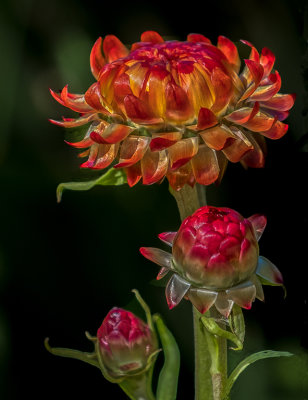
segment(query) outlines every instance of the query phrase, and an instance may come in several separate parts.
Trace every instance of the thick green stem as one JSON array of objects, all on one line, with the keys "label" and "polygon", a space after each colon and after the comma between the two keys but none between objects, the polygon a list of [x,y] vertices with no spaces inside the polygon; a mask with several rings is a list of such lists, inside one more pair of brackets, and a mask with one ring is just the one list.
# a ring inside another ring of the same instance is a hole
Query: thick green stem
[{"label": "thick green stem", "polygon": [[[225,338],[217,337],[212,334],[202,325],[200,319],[201,315],[193,306],[194,339],[195,351],[195,400],[222,400],[223,392],[226,383],[227,375],[227,346]],[[181,221],[202,206],[206,205],[205,188],[199,185],[195,185],[193,189],[186,184],[180,191],[170,190],[177,203],[181,219]],[[211,311],[204,315],[209,317],[217,311]],[[214,352],[211,344],[216,348]]]}]

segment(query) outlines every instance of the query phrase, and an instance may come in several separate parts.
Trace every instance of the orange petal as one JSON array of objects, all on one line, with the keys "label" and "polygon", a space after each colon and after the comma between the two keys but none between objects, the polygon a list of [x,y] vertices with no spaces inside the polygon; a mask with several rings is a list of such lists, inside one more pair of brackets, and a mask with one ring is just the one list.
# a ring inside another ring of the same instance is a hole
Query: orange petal
[{"label": "orange petal", "polygon": [[148,124],[153,124],[158,123],[162,121],[160,118],[154,118],[149,109],[146,103],[141,100],[135,96],[133,95],[127,95],[124,99],[124,104],[126,113],[129,118],[133,121],[137,123]]},{"label": "orange petal", "polygon": [[145,80],[149,72],[149,68],[143,66],[141,62],[136,62],[125,71],[125,74],[129,76],[129,84],[133,95],[134,95],[139,98],[142,89],[143,89],[145,82]]},{"label": "orange petal", "polygon": [[200,110],[198,116],[198,120],[197,129],[199,130],[203,130],[211,127],[217,125],[218,121],[215,115],[212,111],[207,108],[200,108]]},{"label": "orange petal", "polygon": [[190,42],[199,42],[211,44],[211,41],[203,35],[199,34],[189,34],[187,37],[187,41]]},{"label": "orange petal", "polygon": [[244,123],[241,123],[241,125],[250,130],[254,132],[261,132],[266,131],[270,129],[274,122],[275,118],[264,113],[260,111],[253,117],[253,118]]},{"label": "orange petal", "polygon": [[92,144],[93,146],[93,140],[91,138],[87,137],[80,141],[75,143],[66,141],[65,142],[69,145],[76,148],[86,148],[91,146]]},{"label": "orange petal", "polygon": [[141,161],[141,167],[143,179],[143,184],[148,185],[152,184],[159,181],[166,175],[168,168],[168,155],[165,150],[156,152],[152,152],[152,151],[148,149]]},{"label": "orange petal", "polygon": [[267,48],[263,48],[261,54],[260,62],[264,69],[264,73],[263,78],[268,76],[270,73],[274,65],[275,61],[275,55]]},{"label": "orange petal", "polygon": [[283,123],[279,121],[275,121],[272,126],[269,130],[262,132],[259,133],[262,134],[262,135],[271,139],[279,139],[285,135],[288,130],[288,125]]},{"label": "orange petal", "polygon": [[259,86],[249,98],[249,100],[258,101],[265,101],[269,100],[280,90],[281,84],[281,78],[278,72],[276,70],[275,74],[270,75],[272,84]]},{"label": "orange petal", "polygon": [[169,132],[154,134],[152,134],[152,139],[150,143],[150,148],[152,152],[155,151],[159,151],[169,147],[173,145],[182,138],[182,133],[177,131],[173,132]]},{"label": "orange petal", "polygon": [[97,82],[90,86],[90,87],[85,94],[85,100],[87,104],[95,110],[105,114],[109,113],[104,107],[102,102],[102,98],[100,90],[100,84]]},{"label": "orange petal", "polygon": [[256,102],[253,107],[254,108],[248,107],[244,107],[240,108],[225,116],[224,118],[234,123],[239,124],[243,124],[247,122],[251,119],[258,113],[259,109],[259,103]]},{"label": "orange petal", "polygon": [[91,51],[90,58],[90,65],[93,76],[97,79],[100,71],[103,66],[104,66],[106,62],[102,53],[102,39],[103,38],[99,37],[94,44]]},{"label": "orange petal", "polygon": [[262,149],[257,140],[256,141],[253,135],[252,135],[248,132],[246,132],[247,137],[252,144],[253,145],[253,149],[245,154],[241,160],[241,164],[245,167],[260,168],[264,167],[265,161],[265,157]]},{"label": "orange petal", "polygon": [[231,65],[237,74],[239,72],[240,66],[240,59],[239,57],[237,48],[233,42],[227,38],[223,36],[219,36],[218,39],[217,47],[224,53],[228,61]]},{"label": "orange petal", "polygon": [[259,53],[258,52],[254,46],[248,41],[244,40],[241,40],[241,42],[251,47],[251,52],[249,58],[249,60],[251,60],[257,63],[261,62],[260,61]]},{"label": "orange petal", "polygon": [[134,129],[126,125],[117,124],[113,123],[115,124],[111,124],[105,129],[104,129],[102,134],[100,134],[96,132],[91,132],[90,137],[95,141],[99,143],[112,144],[117,143],[125,139],[133,130]]},{"label": "orange petal", "polygon": [[168,148],[168,152],[170,157],[170,165],[171,171],[175,170],[187,163],[192,157],[194,157],[198,150],[198,137],[192,137],[190,138],[182,139],[172,146]]},{"label": "orange petal", "polygon": [[206,145],[212,149],[216,150],[220,150],[227,147],[232,144],[236,137],[232,132],[227,126],[222,124],[203,131],[199,133]]},{"label": "orange petal", "polygon": [[140,162],[137,162],[137,163],[129,167],[125,168],[125,172],[127,177],[127,181],[129,186],[132,187],[138,183],[142,176],[141,167],[141,166]]},{"label": "orange petal", "polygon": [[243,72],[242,76],[246,79],[247,85],[250,85],[247,89],[242,96],[239,101],[242,101],[251,96],[253,92],[257,89],[263,76],[264,70],[262,65],[251,60],[244,60],[246,65]]},{"label": "orange petal", "polygon": [[61,98],[63,102],[63,106],[64,105],[74,111],[81,113],[85,113],[93,111],[93,109],[85,102],[85,98],[84,95],[77,94],[73,94],[68,92],[68,85],[66,85],[63,89],[61,93]]},{"label": "orange petal", "polygon": [[165,92],[166,106],[166,119],[171,122],[178,123],[183,122],[181,121],[186,121],[193,117],[194,111],[190,103],[187,95],[185,91],[179,86],[172,82],[168,82],[166,86]]},{"label": "orange petal", "polygon": [[178,191],[186,184],[190,184],[188,185],[193,186],[195,182],[195,180],[192,169],[191,164],[191,162],[186,163],[186,164],[174,171],[171,171],[166,175],[169,182],[169,183],[174,190]]},{"label": "orange petal", "polygon": [[199,145],[198,153],[194,156],[191,162],[192,167],[196,182],[203,185],[208,185],[214,182],[218,178],[219,174],[219,168],[218,161],[216,156],[216,152],[208,147],[204,144]]},{"label": "orange petal", "polygon": [[61,94],[56,93],[56,92],[51,89],[49,89],[50,92],[53,98],[62,105],[65,105],[64,102],[61,97]]},{"label": "orange petal", "polygon": [[131,135],[125,139],[121,147],[119,164],[115,165],[115,168],[128,167],[136,163],[141,160],[147,149],[148,145],[150,141],[150,138],[145,136],[139,136]]},{"label": "orange petal", "polygon": [[153,115],[157,117],[164,117],[166,108],[166,98],[165,94],[166,90],[166,85],[170,79],[170,75],[164,66],[162,67],[158,65],[151,68],[147,81],[146,86],[146,90],[143,97],[149,106]]},{"label": "orange petal", "polygon": [[[96,160],[99,148],[100,145],[96,144],[95,142],[90,148],[90,152],[89,157],[87,161],[80,165],[81,168],[92,168]],[[101,145],[102,146],[107,146],[106,151],[108,151],[110,147],[109,145]]]},{"label": "orange petal", "polygon": [[233,93],[233,87],[231,78],[226,74],[219,68],[215,68],[212,73],[211,78],[212,84],[214,88],[215,94],[215,101],[211,109],[215,113],[220,112],[226,108]]},{"label": "orange petal", "polygon": [[103,43],[103,50],[108,62],[110,63],[120,58],[126,57],[129,53],[129,51],[124,45],[116,36],[112,35],[107,35],[104,40]]},{"label": "orange petal", "polygon": [[147,32],[143,32],[141,36],[141,41],[144,42],[149,42],[155,44],[159,43],[163,43],[164,41],[164,40],[157,32],[153,31],[145,31]]},{"label": "orange petal", "polygon": [[244,133],[236,127],[232,126],[230,128],[234,134],[237,138],[231,145],[226,148],[222,150],[224,154],[228,160],[234,163],[239,162],[246,153],[253,149],[253,145],[248,139]]},{"label": "orange petal", "polygon": [[287,111],[293,107],[295,100],[295,94],[279,94],[279,93],[275,95],[270,99],[269,100],[260,102],[260,106],[275,110],[283,111]]},{"label": "orange petal", "polygon": [[[102,169],[108,167],[114,160],[117,155],[119,147],[119,145],[117,144],[114,144],[110,145],[99,145],[99,148],[96,160],[92,167],[90,168],[95,169]],[[107,150],[108,146],[110,148]]]},{"label": "orange petal", "polygon": [[98,116],[95,114],[91,114],[89,115],[83,116],[79,118],[76,119],[72,118],[63,118],[63,121],[59,121],[51,119],[49,119],[50,122],[56,125],[61,126],[67,128],[76,127],[81,126],[96,118]]},{"label": "orange petal", "polygon": [[223,153],[224,152],[217,151],[216,154],[218,162],[219,168],[219,175],[216,181],[215,182],[216,185],[219,185],[221,182],[227,168],[228,162],[228,160]]}]

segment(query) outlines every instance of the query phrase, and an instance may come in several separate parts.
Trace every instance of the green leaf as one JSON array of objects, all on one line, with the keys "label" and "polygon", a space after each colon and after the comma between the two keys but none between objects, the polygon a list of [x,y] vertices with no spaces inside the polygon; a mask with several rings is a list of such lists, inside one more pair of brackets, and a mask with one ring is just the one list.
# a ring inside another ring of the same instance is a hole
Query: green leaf
[{"label": "green leaf", "polygon": [[127,182],[126,175],[123,169],[110,168],[105,174],[94,180],[89,181],[77,182],[72,182],[62,183],[58,185],[56,193],[57,195],[57,203],[61,202],[62,194],[64,190],[86,191],[89,190],[95,186],[100,185],[106,186],[109,185],[114,185],[116,186],[124,184]]},{"label": "green leaf", "polygon": [[158,314],[154,314],[153,318],[156,325],[163,349],[165,361],[162,369],[159,376],[157,388],[156,399],[159,400],[176,400],[178,379],[180,364],[180,353],[176,341],[172,334],[166,326],[161,318]]},{"label": "green leaf", "polygon": [[242,310],[237,304],[233,304],[232,311],[228,319],[229,320],[229,324],[232,331],[239,339],[242,343],[244,342],[245,334],[245,323]]},{"label": "green leaf", "polygon": [[220,327],[213,318],[203,317],[201,317],[201,321],[205,328],[212,334],[217,336],[222,337],[233,342],[237,347],[231,349],[235,350],[242,350],[243,346],[242,342],[235,334]]},{"label": "green leaf", "polygon": [[293,356],[293,354],[288,352],[278,351],[264,350],[266,351],[261,351],[253,354],[249,356],[239,363],[230,375],[227,381],[226,388],[225,387],[224,399],[228,399],[228,397],[233,385],[239,376],[248,366],[257,361],[260,360],[268,358],[280,357],[285,356],[283,357],[288,357]]}]

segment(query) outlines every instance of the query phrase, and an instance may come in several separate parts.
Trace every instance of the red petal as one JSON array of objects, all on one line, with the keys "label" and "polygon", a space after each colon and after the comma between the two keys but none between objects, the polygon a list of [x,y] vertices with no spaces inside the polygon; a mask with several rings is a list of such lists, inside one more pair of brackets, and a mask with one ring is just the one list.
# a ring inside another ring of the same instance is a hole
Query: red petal
[{"label": "red petal", "polygon": [[259,53],[258,52],[254,46],[248,41],[244,40],[241,40],[241,42],[251,47],[251,52],[249,58],[249,60],[251,60],[257,63],[261,62],[260,61]]},{"label": "red petal", "polygon": [[137,163],[129,167],[125,168],[125,170],[127,177],[127,181],[129,186],[132,187],[138,183],[142,176],[140,162],[137,162]]},{"label": "red petal", "polygon": [[227,38],[223,36],[219,36],[218,39],[217,47],[224,53],[227,59],[232,66],[235,70],[238,74],[238,72],[240,68],[240,59],[239,57],[237,48],[233,42]]},{"label": "red petal", "polygon": [[272,79],[271,79],[273,83],[272,84],[259,86],[250,97],[249,100],[258,101],[265,101],[269,100],[280,90],[281,84],[281,78],[278,72],[276,71],[274,75],[273,73]]},{"label": "red petal", "polygon": [[90,168],[95,169],[101,169],[105,168],[111,164],[114,160],[117,155],[118,150],[120,145],[116,144],[114,145],[99,145],[98,153],[95,161],[92,167]]},{"label": "red petal", "polygon": [[90,56],[90,65],[93,76],[98,80],[98,76],[101,69],[105,64],[106,63],[104,57],[102,53],[102,39],[100,36],[96,41],[92,48]]},{"label": "red petal", "polygon": [[143,179],[143,184],[149,185],[161,180],[166,174],[168,169],[168,156],[166,151],[153,152],[148,149],[141,161],[141,167]]},{"label": "red petal", "polygon": [[214,182],[218,178],[219,174],[219,168],[217,159],[216,152],[205,145],[199,145],[198,153],[195,155],[191,161],[192,167],[196,182],[203,185],[208,185]]},{"label": "red petal", "polygon": [[169,147],[173,145],[182,138],[182,133],[177,131],[173,132],[169,132],[154,134],[152,135],[152,139],[150,143],[150,147],[151,151],[157,151],[162,150]]},{"label": "red petal", "polygon": [[189,163],[187,163],[181,167],[174,171],[168,172],[167,177],[169,183],[173,189],[177,191],[181,189],[185,184],[190,184],[188,185],[193,186],[195,181],[190,161]]},{"label": "red petal", "polygon": [[73,147],[78,148],[86,148],[94,144],[92,139],[88,137],[89,138],[84,138],[84,139],[78,142],[73,143],[71,142],[65,141],[67,144]]},{"label": "red petal", "polygon": [[133,94],[130,85],[130,79],[129,77],[125,72],[117,77],[113,80],[114,95],[117,103],[123,104],[125,96]]},{"label": "red petal", "polygon": [[61,126],[67,128],[76,127],[81,126],[96,118],[96,114],[92,114],[85,116],[75,119],[64,119],[64,121],[59,121],[51,119],[49,119],[50,122],[56,125]]},{"label": "red petal", "polygon": [[199,130],[203,130],[209,128],[218,124],[218,121],[215,115],[212,111],[207,108],[200,108],[200,110],[198,116],[198,120],[197,129]]},{"label": "red petal", "polygon": [[293,107],[295,101],[296,95],[294,94],[279,94],[279,93],[275,95],[270,99],[269,100],[260,102],[260,106],[275,110],[283,111],[287,111]]},{"label": "red petal", "polygon": [[198,150],[198,137],[193,137],[189,138],[183,139],[167,149],[170,157],[170,166],[171,170],[175,170],[187,163],[192,157],[194,157]]},{"label": "red petal", "polygon": [[129,51],[124,45],[116,36],[112,35],[107,35],[104,40],[103,43],[103,47],[104,53],[109,63],[110,63],[120,58],[126,57],[129,53]]},{"label": "red petal", "polygon": [[244,133],[234,126],[230,127],[230,128],[237,138],[231,145],[226,148],[222,150],[228,160],[234,163],[240,161],[245,154],[250,151],[253,147],[252,143],[248,140]]},{"label": "red petal", "polygon": [[102,140],[106,143],[111,144],[119,142],[125,139],[133,130],[134,129],[126,125],[117,124],[113,123],[115,124],[110,124],[104,131],[101,136]]},{"label": "red petal", "polygon": [[174,239],[177,233],[178,232],[164,232],[158,235],[158,236],[160,240],[169,245],[172,246]]},{"label": "red petal", "polygon": [[161,118],[154,118],[150,112],[145,102],[141,101],[140,99],[133,95],[127,95],[124,99],[124,104],[127,116],[132,120],[135,122],[139,123],[148,124],[153,124],[161,122]]},{"label": "red petal", "polygon": [[265,156],[263,151],[259,144],[255,139],[254,136],[246,132],[247,137],[252,144],[253,145],[253,149],[245,154],[244,156],[241,160],[242,165],[245,167],[259,168],[263,168],[265,163]]},{"label": "red petal", "polygon": [[187,95],[185,91],[179,86],[172,82],[168,82],[166,86],[165,92],[166,104],[166,119],[172,122],[178,123],[189,120],[193,115],[194,111],[190,103]]},{"label": "red petal", "polygon": [[288,125],[283,123],[279,121],[277,121],[273,123],[272,127],[268,130],[259,133],[262,134],[262,135],[271,139],[279,139],[285,135],[288,130]]},{"label": "red petal", "polygon": [[244,68],[243,76],[246,80],[248,86],[251,82],[251,84],[247,89],[242,96],[239,101],[242,101],[251,96],[253,92],[257,89],[263,76],[264,71],[263,66],[251,60],[244,60],[246,65],[245,70]]},{"label": "red petal", "polygon": [[211,41],[203,35],[199,34],[189,34],[187,37],[187,41],[190,42],[199,42],[211,44]]},{"label": "red petal", "polygon": [[62,105],[65,105],[64,102],[61,97],[61,94],[59,94],[55,92],[51,89],[49,89],[51,94],[54,99]]},{"label": "red petal", "polygon": [[257,101],[252,108],[250,107],[243,107],[232,112],[224,117],[227,120],[237,124],[243,124],[249,121],[250,120],[258,113],[259,109],[259,104]]},{"label": "red petal", "polygon": [[215,93],[215,101],[211,109],[215,113],[222,111],[228,104],[233,93],[233,87],[231,78],[227,75],[219,68],[215,68],[212,73],[211,78]]},{"label": "red petal", "polygon": [[145,136],[139,136],[131,135],[123,141],[121,148],[120,157],[119,163],[114,168],[129,167],[138,162],[142,158],[145,153],[149,143],[150,138]]},{"label": "red petal", "polygon": [[270,73],[274,65],[275,61],[275,55],[267,48],[263,48],[261,54],[260,62],[264,69],[264,73],[263,78],[268,76]]},{"label": "red petal", "polygon": [[255,214],[248,218],[248,219],[252,225],[253,229],[255,233],[256,239],[259,241],[265,229],[267,222],[267,220],[265,216],[261,214]]},{"label": "red petal", "polygon": [[254,117],[246,122],[241,124],[241,125],[250,130],[254,132],[261,132],[269,130],[273,124],[275,120],[275,118],[259,111]]},{"label": "red petal", "polygon": [[85,94],[85,100],[88,105],[97,111],[98,111],[105,114],[109,113],[105,108],[102,103],[102,98],[100,90],[100,84],[98,83],[94,83],[94,84],[90,86],[90,87]]},{"label": "red petal", "polygon": [[90,107],[85,101],[85,99],[84,95],[74,94],[68,92],[68,85],[66,85],[63,89],[61,93],[61,98],[63,101],[64,105],[74,111],[81,113],[85,113],[93,111],[92,107]]},{"label": "red petal", "polygon": [[149,42],[155,44],[159,43],[163,43],[164,41],[164,40],[157,32],[153,31],[145,31],[147,32],[143,32],[141,36],[141,41],[144,42]]},{"label": "red petal", "polygon": [[224,125],[218,125],[214,127],[198,133],[200,134],[200,135],[208,147],[209,147],[215,150],[220,150],[232,144],[236,137],[228,127]]}]

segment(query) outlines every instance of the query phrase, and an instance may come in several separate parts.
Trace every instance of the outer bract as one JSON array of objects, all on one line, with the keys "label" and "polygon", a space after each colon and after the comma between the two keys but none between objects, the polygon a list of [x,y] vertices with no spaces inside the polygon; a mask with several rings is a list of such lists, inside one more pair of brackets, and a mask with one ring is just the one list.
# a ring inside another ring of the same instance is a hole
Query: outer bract
[{"label": "outer bract", "polygon": [[166,295],[169,307],[172,308],[178,304],[184,296],[191,301],[202,314],[215,304],[220,313],[228,318],[234,303],[244,308],[250,308],[256,297],[263,301],[264,296],[260,278],[263,284],[282,285],[282,276],[276,267],[267,259],[259,256],[258,242],[266,225],[266,217],[257,214],[247,219],[243,218],[238,212],[228,208],[218,208],[206,206],[201,208],[184,220],[177,232],[168,232],[160,234],[159,239],[172,246],[172,254],[158,249],[144,247],[139,250],[144,256],[162,267],[156,279],[160,279],[170,271],[173,273],[166,287]]},{"label": "outer bract", "polygon": [[245,166],[261,168],[264,164],[264,136],[271,139],[278,139],[286,133],[288,126],[282,122],[288,115],[288,110],[293,106],[295,95],[279,94],[281,79],[279,73],[273,69],[276,56],[265,47],[260,54],[247,40],[242,42],[251,48],[251,52],[242,69],[236,46],[227,38],[220,36],[216,47],[203,35],[189,34],[186,42],[166,41],[156,32],[148,31],[141,34],[141,41],[133,44],[129,51],[113,34],[98,39],[91,52],[90,60],[92,72],[97,81],[82,95],[69,93],[67,86],[59,93],[51,92],[54,98],[63,105],[79,113],[78,119],[66,118],[62,121],[51,121],[66,128],[89,124],[89,128],[83,140],[69,145],[86,150],[79,155],[88,159],[81,167],[99,169],[105,168],[118,158],[115,168],[125,168],[129,185],[133,187],[141,178],[144,185],[159,182],[166,176],[174,189],[178,190],[185,184],[193,185],[197,182],[207,186],[222,177],[228,160],[232,162],[240,161]]},{"label": "outer bract", "polygon": [[156,340],[153,335],[149,327],[140,319],[130,312],[120,308],[113,308],[107,315],[104,320],[97,333],[97,337],[103,362],[109,373],[116,377],[120,377],[124,375],[132,374],[132,375],[144,370],[147,366],[149,358],[157,348]]}]

